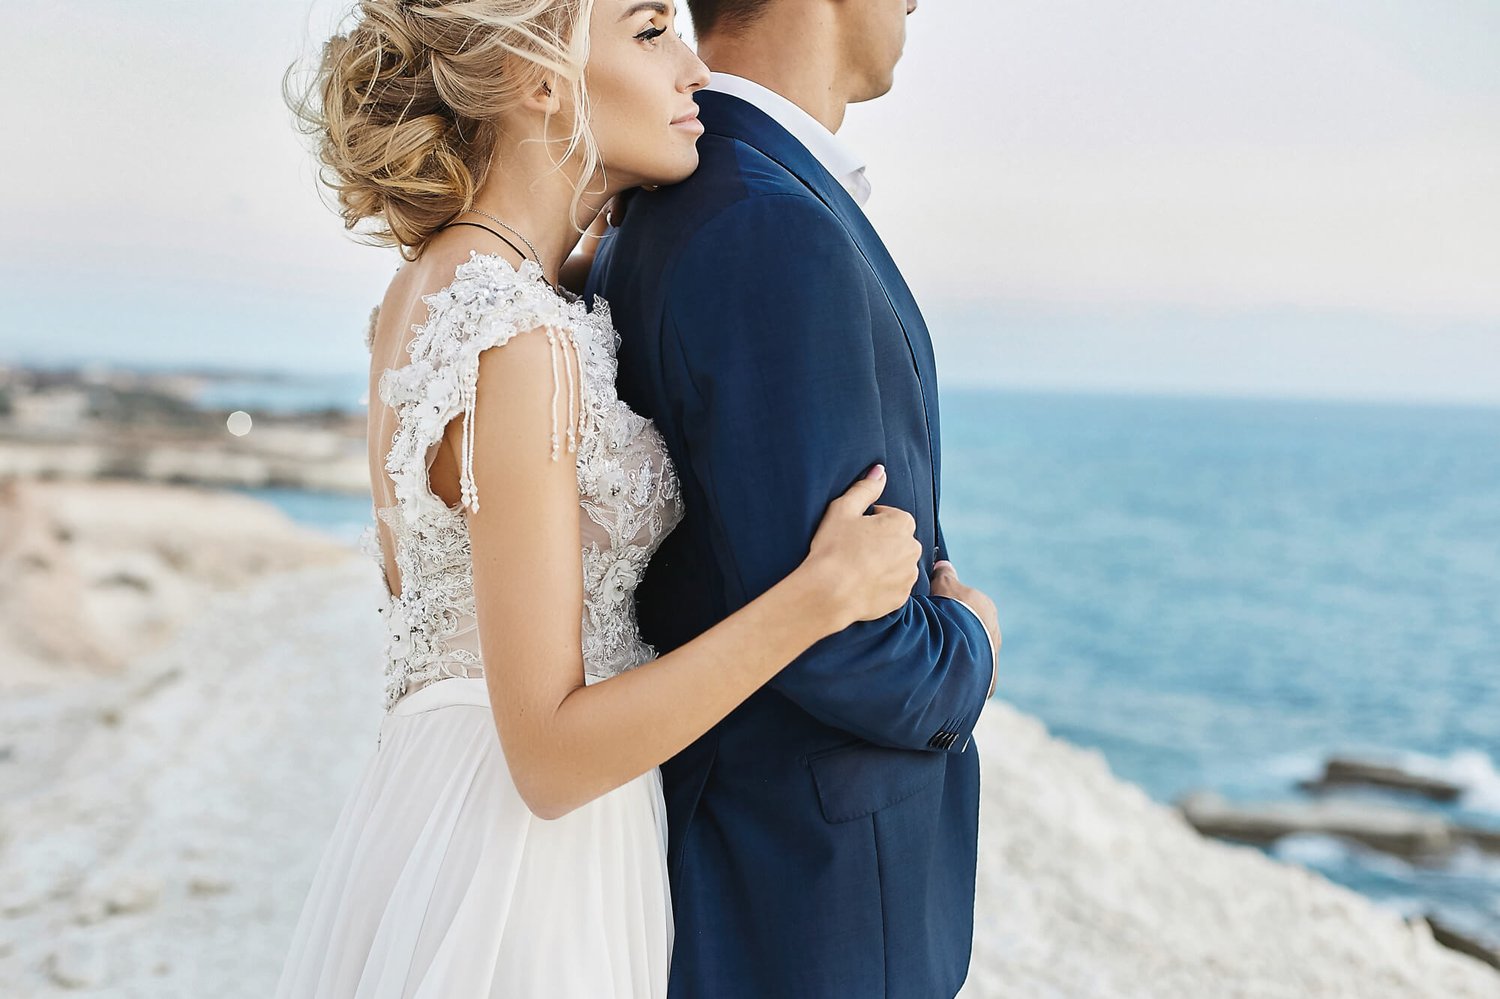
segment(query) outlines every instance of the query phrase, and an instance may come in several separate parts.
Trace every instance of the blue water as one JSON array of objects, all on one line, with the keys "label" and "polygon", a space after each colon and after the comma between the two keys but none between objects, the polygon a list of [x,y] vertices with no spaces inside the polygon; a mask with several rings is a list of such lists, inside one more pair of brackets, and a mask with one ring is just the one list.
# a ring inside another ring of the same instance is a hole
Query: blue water
[{"label": "blue water", "polygon": [[357,543],[365,527],[373,523],[371,499],[367,496],[356,497],[341,493],[321,492],[283,488],[248,488],[233,490],[271,503],[297,522],[311,526],[351,545]]},{"label": "blue water", "polygon": [[255,415],[263,413],[295,413],[329,409],[352,411],[361,407],[368,388],[364,373],[355,372],[351,374],[331,374],[269,375],[214,379],[206,382],[193,401],[198,407],[221,410],[243,409]]},{"label": "blue water", "polygon": [[[1475,824],[1500,827],[1500,410],[1333,403],[1093,396],[949,390],[943,396],[944,529],[961,578],[995,598],[1005,632],[999,693],[1071,742],[1101,749],[1114,771],[1166,803],[1193,789],[1212,788],[1235,800],[1291,799],[1331,752],[1378,754],[1458,780],[1471,790],[1456,806],[1424,806]],[[1423,868],[1316,837],[1283,841],[1276,851],[1405,912],[1434,908],[1454,923],[1500,940],[1500,858],[1465,853],[1441,867]],[[368,499],[269,494],[295,516],[347,536],[368,518]]]},{"label": "blue water", "polygon": [[[1490,828],[1500,822],[1500,575],[1500,409],[1427,408],[1365,404],[947,392],[943,397],[944,527],[960,575],[992,595],[1000,609],[1004,639],[1000,692],[1065,739],[1102,750],[1114,771],[1167,802],[1194,788],[1212,788],[1235,800],[1285,799],[1334,752],[1379,754],[1460,779],[1473,790],[1456,806],[1432,808]],[[1500,938],[1500,858],[1465,857],[1441,870],[1423,870],[1328,843],[1303,842],[1283,848],[1345,884],[1408,910],[1434,902],[1453,920]]]}]

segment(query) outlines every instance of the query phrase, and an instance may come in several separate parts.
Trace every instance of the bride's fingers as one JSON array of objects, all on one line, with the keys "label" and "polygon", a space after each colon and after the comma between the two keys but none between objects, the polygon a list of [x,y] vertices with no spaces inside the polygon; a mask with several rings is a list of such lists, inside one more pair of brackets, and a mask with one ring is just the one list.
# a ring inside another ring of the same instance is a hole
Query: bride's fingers
[{"label": "bride's fingers", "polygon": [[886,484],[884,466],[877,464],[867,471],[866,475],[852,484],[842,495],[832,500],[829,507],[850,516],[858,515],[873,504],[883,492]]},{"label": "bride's fingers", "polygon": [[883,516],[889,519],[894,519],[899,528],[914,535],[916,527],[915,518],[908,512],[898,507],[879,504],[872,504],[871,509],[876,516]]}]

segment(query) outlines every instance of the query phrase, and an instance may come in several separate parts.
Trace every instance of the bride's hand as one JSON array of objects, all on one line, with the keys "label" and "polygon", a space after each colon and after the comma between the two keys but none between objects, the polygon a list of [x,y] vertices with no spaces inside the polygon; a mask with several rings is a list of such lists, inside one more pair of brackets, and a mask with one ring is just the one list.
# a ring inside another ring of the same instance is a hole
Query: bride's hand
[{"label": "bride's hand", "polygon": [[832,598],[838,631],[856,621],[875,620],[904,606],[918,578],[918,564],[924,548],[914,535],[916,523],[909,513],[894,507],[875,505],[872,516],[863,514],[882,493],[886,483],[884,466],[877,465],[830,504],[812,540],[809,555],[802,565],[820,578]]}]

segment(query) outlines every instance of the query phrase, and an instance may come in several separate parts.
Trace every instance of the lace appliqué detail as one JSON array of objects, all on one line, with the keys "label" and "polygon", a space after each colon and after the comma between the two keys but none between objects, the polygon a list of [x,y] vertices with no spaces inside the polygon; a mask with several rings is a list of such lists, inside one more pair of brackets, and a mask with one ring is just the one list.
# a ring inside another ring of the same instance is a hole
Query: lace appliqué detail
[{"label": "lace appliqu\u00e9 detail", "polygon": [[[464,511],[480,508],[473,480],[472,428],[480,353],[528,330],[545,329],[553,354],[553,459],[565,452],[574,456],[584,525],[581,552],[584,572],[583,659],[587,680],[602,679],[654,657],[654,651],[639,639],[632,596],[649,559],[683,515],[678,479],[655,426],[620,402],[615,389],[617,337],[602,299],[591,314],[579,299],[561,297],[542,281],[540,270],[531,260],[514,269],[502,257],[472,252],[450,285],[424,299],[429,309],[428,322],[414,329],[408,364],[383,372],[378,384],[380,398],[396,412],[397,420],[385,466],[395,488],[396,503],[375,512],[390,528],[402,593],[388,598],[385,701],[388,708],[410,689],[445,677],[482,675],[472,583],[471,551]],[[461,413],[465,416],[459,506],[451,509],[429,489],[428,460],[449,422]],[[558,409],[581,414],[576,426],[556,427]],[[579,379],[575,379],[565,357],[570,348],[578,357]]]}]

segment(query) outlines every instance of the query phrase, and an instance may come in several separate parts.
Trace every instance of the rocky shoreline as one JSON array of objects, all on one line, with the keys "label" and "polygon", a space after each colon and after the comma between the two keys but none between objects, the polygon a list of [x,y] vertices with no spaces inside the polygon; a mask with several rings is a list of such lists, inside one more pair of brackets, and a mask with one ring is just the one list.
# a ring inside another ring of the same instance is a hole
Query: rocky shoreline
[{"label": "rocky shoreline", "polygon": [[245,438],[232,438],[222,429],[129,432],[115,429],[97,434],[77,434],[63,440],[0,434],[0,467],[12,475],[41,480],[78,481],[111,480],[221,488],[286,488],[354,494],[368,493],[369,482],[363,423],[316,428],[294,425],[280,427],[263,418],[255,434]]},{"label": "rocky shoreline", "polygon": [[[374,740],[380,716],[378,578],[370,562],[243,497],[138,485],[11,485],[0,514],[25,529],[4,532],[0,644],[5,650],[0,735],[0,995],[264,998],[273,988],[298,910],[327,835]],[[1438,944],[1425,921],[1408,921],[1313,873],[1201,835],[1178,813],[1111,775],[1102,755],[1054,739],[1041,722],[998,699],[987,710],[975,738],[984,764],[975,954],[964,999],[1080,997],[1319,997],[1485,999],[1500,994],[1500,972]]]},{"label": "rocky shoreline", "polygon": [[0,366],[0,474],[13,478],[89,481],[104,479],[228,488],[278,487],[359,494],[369,491],[364,407],[242,411],[202,405],[201,395],[225,377],[208,374],[155,374],[100,370],[35,370]]}]

